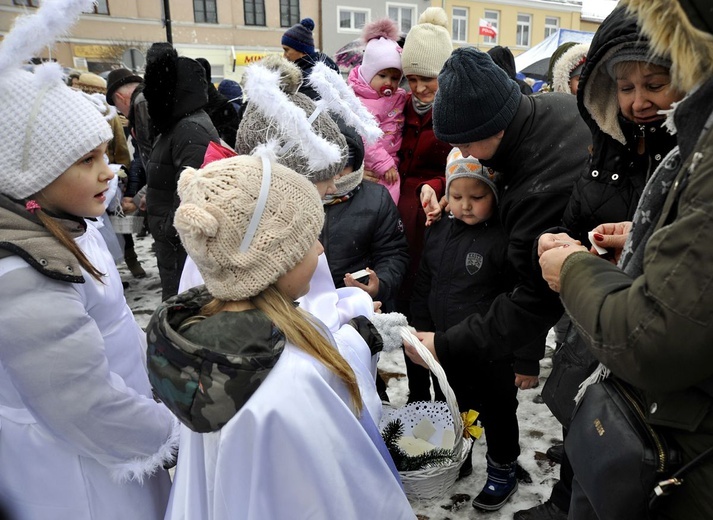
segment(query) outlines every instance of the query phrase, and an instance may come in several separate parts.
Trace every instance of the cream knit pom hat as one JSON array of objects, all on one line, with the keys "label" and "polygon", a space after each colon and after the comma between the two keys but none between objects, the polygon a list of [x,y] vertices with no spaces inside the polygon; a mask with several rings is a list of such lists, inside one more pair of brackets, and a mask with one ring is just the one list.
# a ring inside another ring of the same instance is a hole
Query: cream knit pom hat
[{"label": "cream knit pom hat", "polygon": [[436,7],[429,7],[420,15],[418,24],[412,27],[405,39],[402,55],[402,70],[404,75],[417,75],[429,78],[436,78],[453,50],[451,35],[448,29],[448,21],[446,13],[443,9]]},{"label": "cream knit pom hat", "polygon": [[0,45],[0,193],[16,199],[24,199],[36,193],[51,183],[84,155],[113,137],[110,127],[100,112],[107,109],[82,93],[71,89],[63,83],[61,67],[53,62],[36,68],[34,74],[20,68],[20,64],[47,45],[51,45],[56,36],[71,26],[82,11],[91,10],[92,0],[45,0],[40,8],[32,14],[18,17],[13,28]]},{"label": "cream knit pom hat", "polygon": [[181,203],[175,214],[174,224],[189,255],[195,262],[211,294],[218,299],[232,301],[247,299],[258,294],[302,261],[319,236],[324,220],[324,214],[318,192],[305,177],[264,157],[242,155],[213,162],[198,170],[188,168],[183,171],[178,183],[178,193]]}]

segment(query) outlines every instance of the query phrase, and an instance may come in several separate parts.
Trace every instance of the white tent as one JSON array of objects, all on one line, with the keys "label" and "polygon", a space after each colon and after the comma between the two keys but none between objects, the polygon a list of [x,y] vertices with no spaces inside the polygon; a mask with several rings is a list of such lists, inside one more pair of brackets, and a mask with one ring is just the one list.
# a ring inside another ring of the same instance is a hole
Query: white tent
[{"label": "white tent", "polygon": [[550,58],[556,49],[564,42],[590,43],[595,33],[591,32],[563,29],[559,29],[541,42],[518,56],[515,57],[515,63],[517,72],[521,72],[525,75],[540,79],[544,79],[548,68]]}]

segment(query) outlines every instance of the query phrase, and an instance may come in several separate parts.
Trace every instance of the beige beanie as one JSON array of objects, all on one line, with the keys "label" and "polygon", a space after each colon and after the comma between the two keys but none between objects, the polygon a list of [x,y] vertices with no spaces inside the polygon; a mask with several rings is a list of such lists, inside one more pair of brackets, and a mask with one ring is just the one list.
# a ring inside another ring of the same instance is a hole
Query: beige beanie
[{"label": "beige beanie", "polygon": [[319,236],[324,220],[324,214],[318,192],[306,178],[287,168],[262,157],[242,155],[213,162],[198,170],[188,168],[183,171],[178,183],[178,192],[181,202],[175,214],[174,225],[187,252],[195,262],[210,293],[216,298],[229,301],[243,300],[257,295],[302,261]]},{"label": "beige beanie", "polygon": [[448,29],[448,21],[446,13],[442,8],[430,7],[420,15],[418,24],[412,27],[405,40],[402,55],[402,69],[404,75],[416,75],[431,78],[436,78],[453,50],[453,46],[450,33]]}]

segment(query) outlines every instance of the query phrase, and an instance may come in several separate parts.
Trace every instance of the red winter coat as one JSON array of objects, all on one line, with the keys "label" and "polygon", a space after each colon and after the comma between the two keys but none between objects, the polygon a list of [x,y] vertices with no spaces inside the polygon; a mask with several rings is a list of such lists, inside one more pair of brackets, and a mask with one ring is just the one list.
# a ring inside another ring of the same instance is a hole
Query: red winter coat
[{"label": "red winter coat", "polygon": [[401,160],[399,168],[401,179],[401,193],[398,206],[408,243],[411,263],[402,286],[400,299],[410,299],[411,289],[418,270],[424,237],[426,217],[420,202],[419,194],[421,185],[428,184],[434,189],[439,199],[445,194],[445,168],[447,156],[451,149],[450,145],[439,140],[434,136],[431,110],[421,117],[415,112],[411,98],[413,94],[409,94],[404,112],[405,118],[403,138],[399,154]]}]

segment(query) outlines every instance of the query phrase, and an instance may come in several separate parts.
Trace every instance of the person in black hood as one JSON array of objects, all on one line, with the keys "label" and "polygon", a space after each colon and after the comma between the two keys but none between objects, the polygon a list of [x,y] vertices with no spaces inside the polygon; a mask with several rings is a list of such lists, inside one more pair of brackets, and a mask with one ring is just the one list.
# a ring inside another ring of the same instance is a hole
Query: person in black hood
[{"label": "person in black hood", "polygon": [[202,165],[206,149],[211,141],[219,143],[219,135],[204,108],[208,102],[205,71],[197,61],[186,57],[179,57],[175,49],[167,43],[153,45],[149,53],[150,58],[146,67],[144,95],[147,101],[150,118],[158,135],[149,158],[147,169],[147,209],[149,228],[155,241],[155,250],[164,300],[176,294],[186,254],[173,225],[174,214],[179,202],[176,190],[179,177],[186,167],[198,168]]},{"label": "person in black hood", "polygon": [[495,63],[497,65],[508,74],[511,79],[517,83],[522,94],[529,95],[533,93],[532,89],[528,83],[516,77],[516,68],[513,54],[508,47],[496,46],[487,51]]},{"label": "person in black hood", "polygon": [[208,102],[204,109],[213,123],[220,136],[229,146],[234,147],[236,139],[237,129],[239,125],[238,113],[234,106],[229,99],[219,92],[212,82],[212,68],[209,62],[204,58],[197,58],[196,61],[201,64],[205,71],[207,85],[206,90],[208,97]]}]

